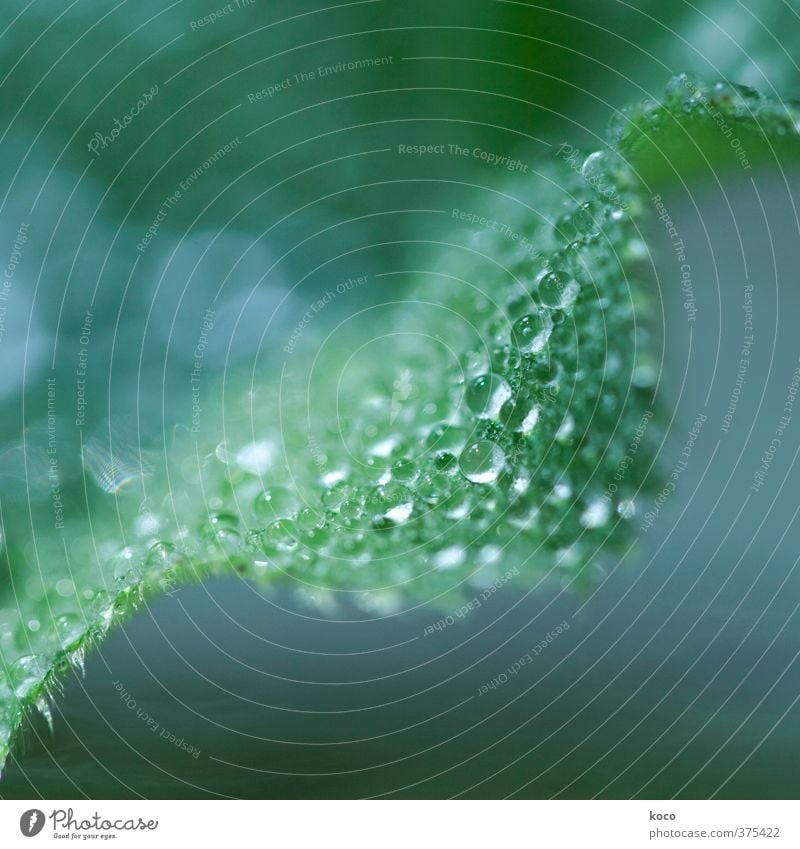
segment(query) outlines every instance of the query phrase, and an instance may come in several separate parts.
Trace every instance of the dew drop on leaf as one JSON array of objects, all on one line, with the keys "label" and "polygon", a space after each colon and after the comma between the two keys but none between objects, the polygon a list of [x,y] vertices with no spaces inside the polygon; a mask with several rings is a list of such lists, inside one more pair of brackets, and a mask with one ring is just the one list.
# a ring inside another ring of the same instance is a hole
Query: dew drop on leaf
[{"label": "dew drop on leaf", "polygon": [[17,697],[24,697],[28,691],[43,681],[47,672],[48,664],[40,657],[33,654],[19,658],[8,670],[9,683]]},{"label": "dew drop on leaf", "polygon": [[392,476],[396,481],[404,483],[413,482],[417,476],[418,471],[413,461],[408,459],[401,459],[394,463],[391,470]]},{"label": "dew drop on leaf", "polygon": [[552,322],[547,315],[540,313],[529,313],[514,323],[512,330],[512,341],[515,347],[522,353],[536,353],[542,350],[547,343],[552,329]]},{"label": "dew drop on leaf", "polygon": [[541,304],[552,309],[563,309],[571,305],[577,295],[579,287],[577,283],[562,271],[549,271],[540,278],[537,289],[537,294]]},{"label": "dew drop on leaf", "polygon": [[503,405],[511,396],[511,389],[505,379],[493,373],[488,373],[475,378],[468,386],[465,393],[465,400],[468,407],[477,417],[490,419],[497,417]]},{"label": "dew drop on leaf", "polygon": [[57,617],[54,623],[56,635],[59,644],[62,649],[66,649],[71,645],[85,632],[86,628],[85,622],[79,615],[68,613]]},{"label": "dew drop on leaf", "polygon": [[470,481],[474,483],[492,483],[497,479],[505,464],[505,455],[502,449],[496,444],[487,440],[472,442],[462,453],[459,461],[462,474]]}]

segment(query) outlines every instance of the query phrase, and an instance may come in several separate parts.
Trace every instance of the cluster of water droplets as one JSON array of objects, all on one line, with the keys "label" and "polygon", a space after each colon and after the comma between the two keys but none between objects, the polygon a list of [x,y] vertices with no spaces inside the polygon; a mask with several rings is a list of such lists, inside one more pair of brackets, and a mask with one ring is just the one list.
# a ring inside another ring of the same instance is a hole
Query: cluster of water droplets
[{"label": "cluster of water droplets", "polygon": [[[319,598],[327,591],[351,593],[366,606],[386,608],[409,593],[434,598],[465,584],[491,583],[510,561],[530,561],[532,576],[551,569],[574,581],[617,524],[633,518],[639,478],[635,473],[609,497],[604,489],[622,455],[606,435],[634,429],[647,389],[631,380],[647,341],[633,320],[636,257],[628,249],[636,229],[614,196],[597,191],[598,173],[608,185],[621,183],[620,175],[600,170],[600,154],[590,154],[581,169],[561,168],[561,198],[547,220],[523,209],[515,226],[530,235],[536,250],[504,242],[496,233],[485,235],[479,249],[496,263],[481,265],[479,285],[458,288],[438,300],[447,308],[429,319],[428,334],[447,339],[457,358],[414,362],[416,342],[396,342],[395,355],[413,377],[392,387],[366,368],[356,381],[359,388],[342,410],[329,401],[309,408],[309,390],[302,382],[279,405],[295,427],[263,437],[264,444],[229,440],[214,451],[216,482],[203,484],[204,491],[226,492],[198,529],[207,560],[231,564],[244,574],[269,579],[287,576]],[[476,277],[473,258],[456,254],[444,260],[449,271],[459,264],[462,278]],[[455,317],[464,317],[472,332],[459,332]]]}]

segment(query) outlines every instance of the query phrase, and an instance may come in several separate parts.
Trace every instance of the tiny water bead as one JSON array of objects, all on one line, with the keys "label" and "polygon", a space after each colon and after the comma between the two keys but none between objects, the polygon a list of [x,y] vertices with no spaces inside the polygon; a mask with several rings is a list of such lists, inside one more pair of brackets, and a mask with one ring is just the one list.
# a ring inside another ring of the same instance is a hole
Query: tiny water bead
[{"label": "tiny water bead", "polygon": [[285,519],[274,522],[265,529],[262,535],[262,540],[265,547],[273,549],[277,551],[292,551],[298,546],[298,535],[294,524],[291,520]]},{"label": "tiny water bead", "polygon": [[493,373],[488,373],[475,378],[468,386],[465,392],[465,401],[470,410],[479,418],[491,419],[497,417],[503,405],[511,396],[511,389],[505,378]]},{"label": "tiny water bead", "polygon": [[505,464],[506,457],[503,451],[496,443],[486,440],[472,442],[462,453],[459,460],[460,469],[465,478],[474,483],[486,484],[496,481]]},{"label": "tiny water bead", "polygon": [[113,575],[115,581],[120,584],[128,584],[138,581],[141,575],[141,559],[140,552],[134,548],[129,546],[120,550],[114,558]]},{"label": "tiny water bead", "polygon": [[444,474],[455,474],[458,467],[458,460],[455,455],[449,452],[441,452],[434,457],[433,465],[436,470]]},{"label": "tiny water bead", "polygon": [[237,529],[239,526],[239,519],[235,514],[227,512],[218,512],[210,515],[208,521],[208,528],[212,535],[221,529],[225,528],[232,529]]},{"label": "tiny water bead", "polygon": [[601,231],[600,221],[602,213],[602,207],[592,202],[587,202],[580,205],[575,209],[562,215],[555,223],[555,231],[558,238],[566,243],[572,242],[576,239],[597,237]]},{"label": "tiny water bead", "polygon": [[396,481],[404,483],[409,483],[414,481],[418,475],[418,470],[415,463],[411,460],[407,459],[401,459],[394,463],[391,469],[392,476]]},{"label": "tiny water bead", "polygon": [[322,527],[325,523],[325,516],[322,512],[310,507],[306,507],[298,513],[296,521],[297,528],[302,531],[312,531]]},{"label": "tiny water bead", "polygon": [[512,329],[512,342],[521,353],[536,353],[542,350],[547,344],[553,326],[552,321],[548,315],[536,312],[527,314],[515,322]]},{"label": "tiny water bead", "polygon": [[232,513],[220,512],[211,515],[204,530],[206,538],[213,548],[218,550],[225,554],[232,554],[239,550],[242,544],[242,538],[239,528],[239,518]]},{"label": "tiny water bead", "polygon": [[366,514],[365,512],[363,500],[357,497],[352,497],[342,502],[338,513],[340,522],[346,526],[355,526],[359,524]]},{"label": "tiny water bead", "polygon": [[446,497],[450,491],[451,481],[450,477],[440,472],[434,472],[423,475],[419,480],[416,489],[417,495],[428,504],[436,504]]},{"label": "tiny water bead", "polygon": [[614,190],[614,184],[612,176],[611,155],[606,151],[599,150],[588,155],[581,166],[581,174],[587,182],[601,194],[611,194]]},{"label": "tiny water bead", "polygon": [[147,553],[146,564],[151,567],[162,568],[167,569],[183,565],[188,562],[186,555],[175,545],[167,541],[160,541],[153,544]]},{"label": "tiny water bead", "polygon": [[67,649],[81,637],[87,631],[87,624],[83,618],[77,614],[68,613],[57,617],[54,623],[54,629],[60,648]]}]

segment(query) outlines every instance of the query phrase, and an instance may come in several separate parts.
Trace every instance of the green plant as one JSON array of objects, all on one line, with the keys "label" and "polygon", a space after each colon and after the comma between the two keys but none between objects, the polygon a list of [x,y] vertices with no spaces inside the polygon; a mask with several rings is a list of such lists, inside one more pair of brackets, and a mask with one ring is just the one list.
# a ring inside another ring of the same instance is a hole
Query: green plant
[{"label": "green plant", "polygon": [[653,344],[647,325],[650,257],[639,227],[652,210],[645,188],[652,175],[670,170],[672,149],[695,139],[698,157],[722,140],[720,123],[771,147],[798,135],[799,109],[726,84],[707,87],[680,77],[672,82],[662,103],[644,102],[614,120],[606,148],[578,158],[568,147],[536,176],[525,202],[507,203],[499,191],[497,213],[485,216],[484,232],[470,248],[446,251],[438,274],[422,275],[413,296],[397,307],[396,327],[415,328],[383,342],[382,357],[357,355],[375,342],[366,321],[356,327],[346,347],[326,346],[324,368],[316,360],[259,380],[225,405],[224,439],[207,446],[179,437],[167,458],[162,479],[148,480],[145,500],[118,524],[69,519],[66,536],[87,540],[84,558],[72,556],[69,576],[45,566],[34,576],[31,565],[12,563],[0,654],[0,762],[32,710],[48,716],[61,679],[118,622],[139,608],[145,599],[181,583],[232,570],[254,581],[293,580],[318,596],[353,593],[371,610],[387,611],[408,597],[440,602],[469,584],[491,586],[512,563],[532,583],[553,572],[577,588],[591,586],[593,564],[611,548],[632,543],[630,523],[653,460],[644,446],[653,429]]}]

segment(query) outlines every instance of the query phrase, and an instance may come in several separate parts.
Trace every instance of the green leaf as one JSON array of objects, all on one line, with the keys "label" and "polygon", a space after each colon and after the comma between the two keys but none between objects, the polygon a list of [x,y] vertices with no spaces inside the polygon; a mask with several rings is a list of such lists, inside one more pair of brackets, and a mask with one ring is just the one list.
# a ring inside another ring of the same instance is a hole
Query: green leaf
[{"label": "green leaf", "polygon": [[[651,263],[639,228],[650,213],[644,185],[675,170],[675,158],[695,139],[698,157],[710,148],[739,165],[719,122],[775,146],[797,138],[799,109],[726,84],[708,87],[679,76],[671,83],[663,103],[645,102],[614,121],[606,149],[580,154],[566,144],[538,171],[497,192],[495,208],[458,218],[475,233],[468,243],[442,246],[439,272],[419,274],[415,290],[389,314],[369,311],[349,322],[346,345],[315,338],[311,356],[299,353],[312,337],[299,327],[282,368],[255,375],[249,390],[226,387],[223,413],[213,442],[188,430],[178,430],[159,475],[95,445],[84,446],[85,467],[113,497],[118,514],[67,517],[63,536],[19,547],[9,527],[9,588],[0,611],[0,763],[32,710],[46,714],[66,669],[82,666],[85,653],[150,597],[210,574],[236,572],[248,580],[292,582],[324,604],[347,592],[370,611],[390,611],[411,600],[439,603],[470,588],[495,586],[511,573],[530,584],[551,575],[578,589],[589,587],[601,558],[634,542],[631,526],[653,461],[648,446],[658,425],[652,401],[655,347],[648,328],[647,274]],[[123,490],[139,487],[141,498],[125,497]]]}]

